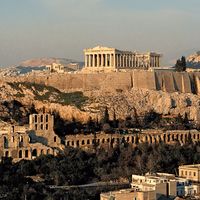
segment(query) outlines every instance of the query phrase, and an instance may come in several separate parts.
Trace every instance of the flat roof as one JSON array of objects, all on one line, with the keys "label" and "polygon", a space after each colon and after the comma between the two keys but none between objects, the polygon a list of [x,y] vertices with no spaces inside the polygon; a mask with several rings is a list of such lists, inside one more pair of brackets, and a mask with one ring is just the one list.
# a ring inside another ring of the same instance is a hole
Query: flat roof
[{"label": "flat roof", "polygon": [[189,168],[198,169],[196,168],[200,169],[200,164],[194,164],[190,165],[183,165],[178,167],[181,168],[186,168],[184,169]]}]

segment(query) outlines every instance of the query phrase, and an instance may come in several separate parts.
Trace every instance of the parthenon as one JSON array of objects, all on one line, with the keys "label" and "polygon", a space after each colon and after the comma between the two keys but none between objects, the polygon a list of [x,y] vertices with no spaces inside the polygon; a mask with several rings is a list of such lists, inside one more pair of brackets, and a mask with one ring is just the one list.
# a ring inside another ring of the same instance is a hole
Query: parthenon
[{"label": "parthenon", "polygon": [[85,59],[85,70],[98,71],[116,71],[125,69],[143,69],[147,70],[147,69],[156,67],[160,67],[160,60],[161,54],[155,53],[154,52],[142,53],[127,51],[123,51],[113,48],[111,48],[98,46],[94,48],[84,49]]}]

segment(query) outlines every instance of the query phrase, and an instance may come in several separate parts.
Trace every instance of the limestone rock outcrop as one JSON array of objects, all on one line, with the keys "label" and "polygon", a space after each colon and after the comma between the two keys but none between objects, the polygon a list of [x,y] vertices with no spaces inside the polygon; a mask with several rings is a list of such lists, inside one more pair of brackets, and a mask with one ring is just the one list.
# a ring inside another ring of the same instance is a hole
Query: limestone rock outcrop
[{"label": "limestone rock outcrop", "polygon": [[[7,83],[1,83],[0,88],[0,98],[2,102],[5,101],[17,100],[23,104],[29,106],[33,104],[35,106],[36,110],[40,111],[43,109],[50,112],[54,111],[59,113],[62,118],[66,120],[72,120],[73,118],[81,122],[87,122],[91,116],[94,119],[101,119],[104,114],[105,108],[107,106],[111,120],[115,114],[117,119],[124,119],[129,116],[135,117],[136,112],[138,116],[144,116],[145,113],[153,110],[158,113],[165,115],[176,115],[180,114],[183,115],[187,112],[189,119],[197,121],[200,120],[199,114],[200,112],[200,96],[190,93],[178,93],[180,92],[169,93],[161,91],[150,90],[144,89],[134,88],[127,90],[89,90],[82,92],[85,99],[83,104],[78,107],[74,104],[63,104],[60,96],[62,93],[55,89],[49,88],[48,87],[36,92],[36,88],[34,86],[30,86],[30,88],[24,87],[22,83],[20,87],[12,86]],[[2,107],[1,112],[10,112]],[[43,100],[45,96],[47,99]],[[47,91],[50,89],[52,91]]]}]

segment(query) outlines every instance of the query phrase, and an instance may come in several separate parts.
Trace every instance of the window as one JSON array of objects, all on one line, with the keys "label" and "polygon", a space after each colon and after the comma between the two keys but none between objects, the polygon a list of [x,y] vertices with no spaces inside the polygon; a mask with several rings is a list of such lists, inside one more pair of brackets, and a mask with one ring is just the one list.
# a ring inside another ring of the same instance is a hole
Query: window
[{"label": "window", "polygon": [[4,135],[4,148],[8,148],[8,140]]},{"label": "window", "polygon": [[37,156],[37,150],[35,148],[32,152],[32,156],[35,157]]},{"label": "window", "polygon": [[20,150],[19,153],[19,158],[22,158],[22,150]]},{"label": "window", "polygon": [[185,175],[187,176],[187,171],[185,171]]},{"label": "window", "polygon": [[193,176],[196,176],[196,172],[193,172]]},{"label": "window", "polygon": [[48,115],[46,115],[46,122],[48,122]]},{"label": "window", "polygon": [[56,142],[56,138],[57,139],[55,135],[54,137],[54,142]]},{"label": "window", "polygon": [[43,122],[43,115],[41,115],[40,120],[40,122]]},{"label": "window", "polygon": [[181,176],[185,175],[184,174],[182,170],[181,172]]},{"label": "window", "polygon": [[37,124],[35,124],[35,130],[37,130]]},{"label": "window", "polygon": [[102,139],[102,143],[106,142],[105,141],[105,139]]},{"label": "window", "polygon": [[82,139],[82,145],[86,144],[85,143],[84,139],[83,141]]},{"label": "window", "polygon": [[41,130],[43,130],[43,124],[41,124]]},{"label": "window", "polygon": [[37,115],[34,116],[35,120],[34,120],[36,124],[37,122]]},{"label": "window", "polygon": [[28,158],[28,150],[25,150],[25,158]]},{"label": "window", "polygon": [[90,140],[88,138],[87,142],[88,146],[90,144]]},{"label": "window", "polygon": [[189,176],[191,176],[191,170],[189,173]]},{"label": "window", "polygon": [[46,130],[48,130],[48,124],[46,124]]}]

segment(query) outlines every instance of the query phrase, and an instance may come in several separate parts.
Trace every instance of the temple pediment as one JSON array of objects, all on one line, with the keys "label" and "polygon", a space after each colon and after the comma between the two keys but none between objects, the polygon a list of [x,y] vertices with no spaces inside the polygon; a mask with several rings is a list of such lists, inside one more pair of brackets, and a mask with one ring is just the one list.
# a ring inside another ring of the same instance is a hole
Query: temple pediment
[{"label": "temple pediment", "polygon": [[97,46],[93,48],[85,49],[85,51],[113,51],[116,49],[114,48],[113,48],[101,46],[97,45],[99,46]]}]

